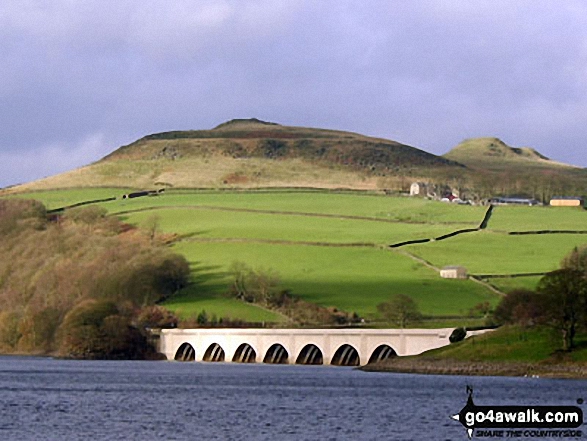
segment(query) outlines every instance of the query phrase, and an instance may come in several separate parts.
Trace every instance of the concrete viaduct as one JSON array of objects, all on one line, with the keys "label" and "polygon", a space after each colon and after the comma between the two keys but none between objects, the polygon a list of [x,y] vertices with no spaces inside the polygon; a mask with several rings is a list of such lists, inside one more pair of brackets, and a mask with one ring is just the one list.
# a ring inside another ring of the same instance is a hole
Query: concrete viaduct
[{"label": "concrete viaduct", "polygon": [[234,329],[205,329],[163,329],[160,334],[159,351],[166,356],[168,360],[185,361],[231,362],[251,363],[258,362],[277,364],[327,364],[343,366],[357,366],[394,356],[414,355],[449,344],[449,337],[454,328],[432,329],[256,329],[252,328]]}]

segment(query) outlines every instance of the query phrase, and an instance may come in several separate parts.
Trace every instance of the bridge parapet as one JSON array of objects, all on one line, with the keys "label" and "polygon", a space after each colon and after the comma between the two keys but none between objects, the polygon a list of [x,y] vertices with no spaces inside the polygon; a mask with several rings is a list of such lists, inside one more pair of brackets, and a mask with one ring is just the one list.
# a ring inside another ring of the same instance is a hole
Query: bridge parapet
[{"label": "bridge parapet", "polygon": [[363,365],[375,358],[381,359],[396,355],[400,356],[413,355],[448,345],[452,328],[429,329],[267,329],[245,328],[241,329],[225,328],[199,329],[165,329],[161,331],[159,351],[170,360],[195,361],[258,362],[294,364],[312,364]]}]

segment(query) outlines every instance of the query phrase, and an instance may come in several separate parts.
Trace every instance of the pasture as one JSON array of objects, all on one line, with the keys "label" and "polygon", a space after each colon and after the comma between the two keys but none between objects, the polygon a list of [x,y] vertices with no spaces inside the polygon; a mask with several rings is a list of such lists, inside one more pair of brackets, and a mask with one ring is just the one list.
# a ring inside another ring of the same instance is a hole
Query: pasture
[{"label": "pasture", "polygon": [[[486,230],[460,235],[444,240],[390,249],[389,244],[410,240],[432,238],[460,229],[478,227],[488,207],[458,205],[407,197],[353,192],[327,192],[303,190],[243,191],[222,191],[168,190],[164,195],[100,203],[111,213],[134,225],[156,224],[157,233],[174,233],[178,239],[172,244],[174,250],[186,256],[192,267],[193,285],[165,304],[183,317],[193,317],[203,310],[212,315],[258,322],[284,322],[283,317],[270,311],[226,297],[231,279],[229,268],[235,262],[242,262],[253,268],[271,270],[278,273],[281,287],[308,301],[357,313],[368,320],[378,320],[376,306],[394,294],[403,293],[413,297],[423,313],[437,320],[449,317],[467,317],[471,308],[486,301],[494,306],[500,297],[486,287],[471,280],[448,280],[440,278],[436,269],[446,265],[463,265],[473,274],[507,274],[545,272],[557,268],[562,258],[575,247],[587,243],[587,234],[528,235],[522,236],[507,235],[507,231],[526,231],[546,229],[567,230],[587,230],[587,211],[578,209],[560,209],[545,207],[495,207]],[[129,190],[117,189],[82,189],[39,192],[22,196],[38,198],[51,208],[90,199],[121,195]],[[490,283],[506,292],[517,287],[533,288],[540,277],[489,279]],[[429,267],[417,259],[425,259]]]},{"label": "pasture", "polygon": [[439,267],[450,265],[461,265],[466,267],[471,274],[510,274],[548,272],[558,268],[562,259],[575,247],[587,243],[587,234],[522,235],[522,236],[504,234],[492,231],[482,231],[474,233],[464,234],[446,240],[407,246],[406,250],[421,257]]}]

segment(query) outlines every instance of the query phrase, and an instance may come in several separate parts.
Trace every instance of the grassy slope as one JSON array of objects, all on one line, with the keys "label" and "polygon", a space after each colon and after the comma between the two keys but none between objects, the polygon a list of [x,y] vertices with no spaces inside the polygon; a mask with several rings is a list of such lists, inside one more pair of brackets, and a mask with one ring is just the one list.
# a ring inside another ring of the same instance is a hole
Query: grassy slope
[{"label": "grassy slope", "polygon": [[463,341],[418,355],[406,357],[396,357],[365,367],[364,370],[413,373],[463,375],[468,377],[478,375],[532,376],[562,378],[577,378],[584,379],[587,374],[587,334],[578,335],[575,340],[575,348],[571,353],[560,351],[561,335],[548,328],[523,328],[516,326],[504,326],[492,332],[468,338]]},{"label": "grassy slope", "polygon": [[[210,319],[214,316],[217,318],[230,318],[255,323],[260,323],[264,322],[273,323],[287,323],[286,318],[278,314],[238,300],[217,294],[206,285],[195,284],[184,290],[181,294],[166,302],[165,307],[173,311],[181,318],[195,318],[204,310]],[[206,278],[204,274],[201,278]]]},{"label": "grassy slope", "polygon": [[[462,361],[490,361],[513,362],[537,362],[547,360],[560,348],[560,336],[549,329],[541,328],[533,328],[527,329],[511,326],[507,326],[490,333],[474,337],[452,345],[425,353],[420,357],[424,360],[428,358],[457,360]],[[577,349],[569,356],[572,361],[587,361],[587,338],[582,336],[577,339]]]},{"label": "grassy slope", "polygon": [[113,213],[159,206],[200,206],[241,208],[258,210],[354,216],[409,222],[418,222],[430,224],[445,223],[459,223],[477,227],[487,208],[476,206],[456,206],[418,198],[380,196],[382,195],[284,191],[247,193],[233,192],[204,192],[176,191],[172,190],[160,198],[143,198],[123,201],[109,208]]},{"label": "grassy slope", "polygon": [[407,224],[392,223],[362,220],[318,217],[310,215],[306,216],[243,212],[211,209],[177,208],[169,208],[124,214],[123,219],[130,223],[140,225],[153,216],[158,216],[162,230],[190,236],[194,240],[201,240],[206,238],[225,239],[239,239],[334,243],[368,243],[385,245],[402,241],[445,234],[455,230],[454,225]]},{"label": "grassy slope", "polygon": [[497,206],[494,210],[488,226],[489,229],[497,231],[526,231],[549,230],[580,230],[587,231],[587,211],[581,208],[573,207],[548,207]]},{"label": "grassy slope", "polygon": [[298,159],[279,161],[260,158],[251,158],[246,160],[236,159],[219,155],[213,155],[208,157],[194,158],[182,158],[174,161],[164,160],[131,160],[121,159],[116,161],[100,162],[72,171],[19,186],[16,190],[27,191],[61,188],[104,186],[119,187],[131,185],[136,188],[149,188],[169,184],[179,188],[185,187],[206,188],[263,187],[308,187],[331,188],[345,187],[372,190],[384,186],[379,178],[365,175],[361,173],[339,167],[328,167],[304,162]]},{"label": "grassy slope", "polygon": [[229,280],[227,270],[233,261],[245,262],[254,267],[271,268],[280,273],[282,285],[307,300],[326,306],[335,306],[347,311],[353,311],[370,318],[374,318],[376,305],[397,293],[406,293],[413,297],[419,305],[423,313],[434,315],[453,315],[466,314],[469,308],[482,301],[496,302],[496,296],[470,281],[459,281],[440,279],[437,273],[400,255],[383,250],[360,248],[341,248],[311,247],[296,245],[285,246],[239,243],[216,244],[212,243],[179,243],[174,249],[185,255],[206,280],[202,288],[210,292],[223,293]]},{"label": "grassy slope", "polygon": [[[587,210],[574,208],[532,207],[495,207],[487,230],[476,233],[461,235],[448,240],[418,245],[412,245],[405,248],[409,252],[421,257],[439,267],[450,265],[463,265],[473,274],[504,274],[531,273],[551,271],[559,267],[561,261],[574,247],[587,244],[587,234],[518,235],[507,235],[507,231],[564,230],[587,230]],[[516,288],[534,289],[541,277],[524,277],[520,278],[493,278],[487,280],[493,285],[506,292]]]},{"label": "grassy slope", "polygon": [[[373,249],[335,248],[255,243],[205,242],[206,238],[226,238],[254,240],[315,241],[331,243],[370,242],[383,245],[397,241],[438,235],[460,228],[477,225],[485,210],[481,207],[459,207],[417,199],[316,193],[267,193],[263,194],[205,193],[184,193],[169,193],[162,197],[127,200],[105,205],[113,212],[124,212],[123,217],[131,223],[140,224],[153,215],[159,216],[162,231],[191,235],[190,239],[176,245],[175,249],[188,257],[204,280],[199,290],[207,293],[206,303],[195,293],[187,293],[183,299],[192,299],[193,310],[204,309],[211,312],[210,298],[225,293],[229,278],[226,273],[232,262],[241,260],[252,266],[275,269],[281,276],[283,286],[306,299],[327,306],[334,306],[370,317],[375,317],[375,305],[396,292],[407,292],[415,297],[425,313],[435,315],[462,315],[477,303],[487,300],[493,303],[498,299],[483,288],[470,282],[458,282],[439,279],[435,272],[399,254]],[[348,216],[360,216],[373,219],[409,220],[416,223],[401,223],[375,222],[371,220],[287,215],[272,213],[257,213],[222,211],[210,209],[194,209],[195,206],[282,211]],[[169,205],[179,208],[138,211]],[[445,223],[438,224],[426,223],[432,221]]]},{"label": "grassy slope", "polygon": [[450,265],[461,265],[466,267],[471,274],[506,274],[547,272],[557,269],[563,257],[571,251],[574,247],[587,243],[587,235],[535,235],[513,236],[488,231],[458,236],[448,240],[420,245],[406,246],[407,250],[422,257],[428,261],[439,267]]},{"label": "grassy slope", "polygon": [[[397,292],[409,293],[416,299],[424,313],[438,316],[464,314],[477,303],[487,300],[495,304],[499,298],[472,281],[451,281],[440,279],[436,272],[408,258],[400,252],[376,248],[322,247],[305,245],[298,242],[319,242],[334,243],[367,242],[382,245],[395,241],[434,236],[458,228],[476,226],[484,214],[485,208],[452,205],[418,199],[350,194],[326,194],[314,192],[278,192],[256,193],[212,192],[169,192],[163,196],[102,203],[112,213],[118,213],[129,222],[140,225],[152,214],[159,216],[162,230],[187,235],[186,239],[176,244],[174,249],[186,255],[194,267],[197,289],[185,292],[183,297],[169,304],[186,316],[204,310],[219,317],[229,315],[255,321],[279,321],[279,317],[268,317],[269,312],[222,297],[229,281],[226,272],[233,261],[242,261],[254,267],[272,268],[281,275],[282,285],[308,300],[375,318],[375,305]],[[531,207],[497,207],[486,231],[463,235],[446,240],[404,248],[438,266],[463,263],[473,273],[504,273],[546,271],[556,268],[560,260],[573,246],[587,242],[587,235],[527,236],[509,236],[498,230],[514,225],[520,230],[529,223],[545,228],[553,224],[582,230],[587,212]],[[85,190],[68,190],[60,192],[43,192],[34,195],[54,205],[75,202]],[[529,287],[539,279],[491,279],[492,284],[510,289],[520,285]],[[98,189],[90,197],[109,196],[112,190]],[[285,214],[280,212],[301,213],[335,216],[327,217]],[[261,243],[268,239],[293,243]],[[377,219],[410,222],[378,222]],[[243,209],[262,210],[258,212],[237,211]]]}]

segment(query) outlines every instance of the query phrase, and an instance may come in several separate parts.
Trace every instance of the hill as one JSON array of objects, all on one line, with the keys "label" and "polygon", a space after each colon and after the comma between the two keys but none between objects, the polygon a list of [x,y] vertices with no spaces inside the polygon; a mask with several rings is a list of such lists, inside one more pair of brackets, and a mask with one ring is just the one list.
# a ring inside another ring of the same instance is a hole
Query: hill
[{"label": "hill", "polygon": [[407,187],[412,180],[425,176],[453,174],[464,168],[461,164],[394,141],[369,137],[349,132],[310,128],[284,126],[255,119],[238,119],[223,123],[211,130],[174,131],[149,135],[120,148],[94,164],[18,187],[25,190],[56,188],[114,186],[142,188],[155,186],[192,188],[253,187],[308,187],[331,188],[339,187],[364,189]]},{"label": "hill", "polygon": [[16,192],[66,188],[114,187],[137,188],[198,188],[219,189],[242,188],[304,188],[408,191],[412,182],[423,181],[437,185],[439,194],[456,189],[462,197],[475,200],[500,196],[525,196],[548,202],[553,195],[575,196],[584,194],[587,187],[587,170],[553,161],[529,147],[515,148],[496,138],[467,139],[443,156],[437,156],[414,147],[394,141],[366,136],[350,132],[313,128],[285,126],[252,118],[231,120],[209,130],[176,131],[152,134],[119,148],[95,163],[61,174],[11,188],[4,192]]},{"label": "hill", "polygon": [[442,157],[474,167],[478,167],[495,168],[499,167],[510,166],[515,163],[526,166],[556,167],[577,168],[573,166],[556,162],[541,154],[534,149],[529,147],[525,147],[517,148],[509,146],[501,140],[497,138],[475,138],[465,140],[455,147]]},{"label": "hill", "polygon": [[575,196],[584,194],[587,187],[587,169],[581,168],[551,160],[534,149],[529,147],[518,148],[509,146],[498,138],[474,138],[465,140],[444,155],[444,158],[464,164],[467,170],[466,176],[462,178],[464,185],[474,189],[475,193],[481,197],[504,196],[520,195],[535,198],[547,203],[553,195],[571,195]]}]

